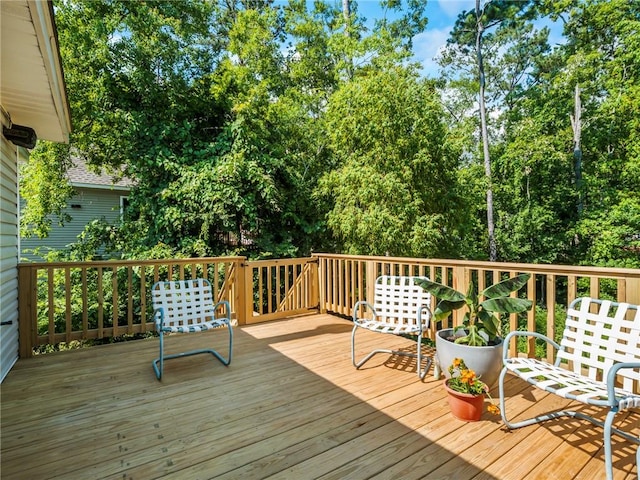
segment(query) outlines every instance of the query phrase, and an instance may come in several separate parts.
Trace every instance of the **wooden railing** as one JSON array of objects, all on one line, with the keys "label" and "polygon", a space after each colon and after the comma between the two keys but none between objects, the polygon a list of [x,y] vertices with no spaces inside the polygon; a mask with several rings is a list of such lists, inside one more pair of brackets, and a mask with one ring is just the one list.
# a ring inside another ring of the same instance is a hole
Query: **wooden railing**
[{"label": "wooden railing", "polygon": [[317,311],[319,306],[317,259],[311,258],[290,259],[255,261],[248,261],[243,264],[245,271],[245,285],[253,285],[251,290],[252,296],[251,301],[245,301],[246,311],[242,322],[247,324],[284,318],[288,316]]},{"label": "wooden railing", "polygon": [[159,280],[186,279],[197,277],[207,278],[211,281],[217,299],[227,299],[233,305],[238,303],[236,274],[244,257],[228,257],[220,259],[208,258],[131,261],[60,262],[56,263],[25,263],[19,265],[19,314],[20,356],[29,357],[34,347],[41,345],[143,333],[154,330],[149,292],[153,284]]},{"label": "wooden railing", "polygon": [[[350,316],[355,302],[373,298],[373,286],[376,278],[381,274],[396,275],[425,276],[435,281],[446,284],[465,293],[472,281],[478,292],[505,278],[514,276],[519,273],[531,273],[531,278],[519,294],[533,301],[534,307],[528,312],[520,316],[514,314],[505,320],[504,332],[520,329],[534,330],[556,339],[562,334],[565,308],[574,299],[580,296],[588,296],[640,304],[640,270],[628,269],[465,261],[453,260],[355,256],[326,254],[318,254],[320,278],[320,309]],[[509,345],[513,354],[517,349],[529,356],[546,356],[550,361],[551,351],[541,350],[532,339],[522,345]],[[462,311],[457,311],[443,324],[432,324],[430,334],[433,339],[437,329],[458,326],[462,321]]]},{"label": "wooden railing", "polygon": [[[148,299],[151,286],[155,281],[201,277],[209,279],[214,287],[216,298],[230,301],[233,317],[240,325],[278,319],[297,314],[320,311],[349,316],[357,300],[373,299],[372,290],[376,277],[382,274],[422,275],[466,292],[471,281],[481,290],[503,278],[520,273],[531,273],[531,278],[520,294],[534,301],[534,308],[522,316],[513,315],[505,321],[505,330],[532,329],[554,337],[561,331],[564,311],[569,302],[578,296],[588,296],[640,303],[640,270],[546,265],[519,264],[320,254],[308,258],[250,261],[243,257],[201,258],[156,260],[53,263],[24,263],[19,265],[20,356],[31,357],[34,348],[41,345],[135,334],[153,331],[152,306]],[[526,344],[509,346],[532,356],[548,356],[532,341]],[[433,339],[436,329],[460,325],[461,315],[456,311],[447,322],[432,325],[430,334]]]},{"label": "wooden railing", "polygon": [[318,310],[317,259],[270,260],[250,262],[244,257],[224,257],[156,260],[37,263],[19,264],[19,314],[20,356],[24,358],[32,355],[35,347],[79,340],[108,338],[154,331],[153,311],[149,296],[150,289],[155,282],[175,279],[206,278],[211,281],[216,299],[229,301],[234,319],[240,324],[260,322]]}]

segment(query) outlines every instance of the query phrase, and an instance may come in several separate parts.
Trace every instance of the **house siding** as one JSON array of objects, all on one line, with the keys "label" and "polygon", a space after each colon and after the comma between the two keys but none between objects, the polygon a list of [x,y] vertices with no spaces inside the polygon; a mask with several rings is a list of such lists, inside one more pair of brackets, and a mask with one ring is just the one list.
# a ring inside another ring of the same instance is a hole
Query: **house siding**
[{"label": "house siding", "polygon": [[19,351],[18,330],[18,277],[17,266],[19,242],[18,221],[18,190],[17,171],[18,155],[25,157],[29,154],[23,149],[19,149],[2,137],[0,156],[0,289],[0,383],[17,360]]},{"label": "house siding", "polygon": [[52,250],[61,250],[77,240],[78,235],[82,232],[87,224],[93,220],[103,218],[111,224],[119,223],[120,219],[120,197],[127,196],[129,191],[75,187],[76,193],[67,203],[67,207],[63,211],[71,217],[70,221],[62,226],[57,225],[57,217],[52,219],[52,227],[48,237],[44,238],[32,237],[22,238],[20,248],[21,261],[42,261],[42,256],[33,254],[34,249],[38,248],[42,250],[43,254]]}]

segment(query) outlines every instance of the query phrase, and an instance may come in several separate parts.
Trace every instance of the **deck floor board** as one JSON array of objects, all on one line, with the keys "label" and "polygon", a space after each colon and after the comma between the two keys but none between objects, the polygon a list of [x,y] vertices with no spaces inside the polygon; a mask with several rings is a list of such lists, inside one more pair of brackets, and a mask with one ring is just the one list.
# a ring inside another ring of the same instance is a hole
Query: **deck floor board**
[{"label": "deck floor board", "polygon": [[[290,319],[235,328],[233,363],[226,368],[211,356],[201,355],[166,362],[163,382],[156,381],[150,362],[158,355],[156,338],[52,354],[19,361],[1,385],[1,476],[12,479],[239,479],[420,479],[583,479],[602,478],[604,471],[600,429],[571,418],[507,432],[499,418],[486,413],[480,422],[464,423],[450,416],[442,383],[434,379],[431,371],[423,382],[416,377],[414,359],[384,354],[377,355],[359,370],[352,367],[350,352],[351,322],[331,315],[308,315]],[[507,380],[509,414],[520,419],[569,402],[538,391],[515,379]],[[177,335],[166,339],[169,351],[191,350],[211,345],[225,352],[226,334],[214,331],[198,335]],[[616,438],[614,463],[616,479],[636,478],[635,446]],[[415,350],[415,343],[400,337],[360,332],[356,348],[363,354],[382,343],[386,348]],[[624,421],[631,430],[640,432],[639,415],[630,413]]]}]

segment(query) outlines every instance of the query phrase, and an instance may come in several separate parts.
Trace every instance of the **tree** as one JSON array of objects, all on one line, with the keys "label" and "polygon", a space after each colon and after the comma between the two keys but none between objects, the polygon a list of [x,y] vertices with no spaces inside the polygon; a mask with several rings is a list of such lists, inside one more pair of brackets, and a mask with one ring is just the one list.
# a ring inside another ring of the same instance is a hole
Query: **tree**
[{"label": "tree", "polygon": [[456,195],[455,168],[456,160],[446,143],[446,127],[441,120],[443,115],[433,83],[418,79],[414,70],[397,67],[386,71],[377,71],[346,84],[331,98],[327,115],[327,128],[331,149],[341,165],[323,178],[319,194],[330,197],[334,205],[328,216],[328,225],[343,244],[346,252],[362,254],[425,256],[443,255],[451,252],[451,243],[446,233],[453,230]]},{"label": "tree", "polygon": [[638,100],[640,91],[640,6],[635,2],[591,0],[569,5],[565,33],[568,40],[564,50],[567,68],[557,76],[554,83],[557,88],[566,88],[571,84],[580,86],[583,113],[582,144],[582,178],[583,210],[576,225],[573,245],[577,252],[576,261],[592,264],[640,267],[640,223],[640,206],[636,200],[640,178],[640,146],[638,118],[640,107]]},{"label": "tree", "polygon": [[[327,239],[323,211],[310,196],[318,178],[331,167],[323,124],[328,97],[350,76],[343,75],[348,67],[353,72],[369,69],[377,61],[388,63],[408,55],[402,43],[421,20],[418,14],[425,1],[411,1],[412,20],[402,25],[390,22],[400,36],[392,42],[383,27],[376,27],[369,38],[364,36],[364,24],[354,8],[349,37],[345,37],[341,11],[322,1],[310,7],[302,0],[293,0],[281,8],[261,0],[215,3],[202,1],[137,3],[107,0],[96,2],[60,2],[58,15],[61,45],[76,127],[71,141],[75,153],[85,156],[90,164],[120,168],[137,183],[129,199],[132,214],[122,227],[91,225],[78,252],[87,252],[100,234],[112,250],[138,256],[154,250],[189,255],[230,253],[229,237],[248,238],[253,249],[263,256],[304,254]],[[364,59],[359,66],[347,67],[344,58]]]},{"label": "tree", "polygon": [[54,216],[58,218],[58,223],[62,225],[70,219],[61,212],[66,205],[66,200],[72,196],[73,190],[69,184],[66,174],[66,170],[70,159],[68,145],[49,142],[38,142],[36,149],[30,154],[30,160],[21,167],[20,174],[20,196],[26,202],[27,208],[22,209],[20,219],[20,236],[27,236],[36,235],[42,238],[48,236]]},{"label": "tree", "polygon": [[[495,238],[493,186],[488,119],[488,108],[486,103],[487,89],[487,80],[485,64],[485,45],[488,41],[494,51],[513,43],[515,31],[522,30],[522,19],[527,18],[527,14],[522,15],[530,2],[511,2],[504,0],[480,2],[482,0],[476,0],[475,9],[470,11],[464,11],[459,15],[448,42],[450,49],[441,59],[441,64],[451,67],[460,66],[461,62],[474,66],[478,92],[478,113],[480,121],[480,134],[486,184],[486,210],[489,256],[490,261],[497,261],[497,247]],[[520,65],[514,73],[518,78],[527,70],[527,65]],[[519,84],[519,80],[507,82],[512,92]],[[510,92],[505,92],[504,99],[508,98]],[[471,85],[467,80],[466,85]],[[493,34],[492,29],[497,30]]]}]

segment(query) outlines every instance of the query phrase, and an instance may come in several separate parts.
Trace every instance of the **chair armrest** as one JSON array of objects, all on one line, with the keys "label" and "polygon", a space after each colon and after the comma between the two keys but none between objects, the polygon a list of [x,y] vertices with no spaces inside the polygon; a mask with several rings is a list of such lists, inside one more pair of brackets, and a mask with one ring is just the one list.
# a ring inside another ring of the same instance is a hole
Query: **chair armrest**
[{"label": "chair armrest", "polygon": [[619,370],[628,368],[633,369],[640,369],[640,362],[624,362],[620,363],[617,363],[612,366],[607,375],[607,389],[608,397],[609,401],[614,403],[616,406],[618,402],[617,403],[615,392],[615,380]]},{"label": "chair armrest", "polygon": [[222,318],[227,318],[230,322],[231,316],[231,310],[229,302],[227,300],[223,300],[218,302],[214,305],[214,312],[217,311],[218,307],[222,305],[223,307],[224,305],[226,313],[225,314]]},{"label": "chair armrest", "polygon": [[163,325],[164,321],[164,308],[160,307],[156,309],[155,308],[153,316],[155,325],[156,326],[156,330],[160,331]]},{"label": "chair armrest", "polygon": [[359,309],[361,306],[365,307],[365,311],[368,307],[373,312],[373,316],[374,320],[377,318],[377,314],[374,307],[369,303],[366,301],[359,301],[354,305],[352,314],[353,320],[353,322],[357,324],[361,323],[359,317],[358,319],[357,313]]},{"label": "chair armrest", "polygon": [[509,346],[510,340],[514,337],[532,337],[543,340],[547,343],[551,345],[558,351],[564,348],[559,344],[553,340],[546,336],[537,332],[523,331],[511,331],[505,338],[503,344],[503,364],[509,357]]},{"label": "chair armrest", "polygon": [[421,333],[424,329],[423,328],[423,324],[422,315],[423,311],[426,311],[427,315],[426,323],[425,324],[425,328],[429,327],[432,316],[432,313],[429,307],[425,304],[421,305],[419,310],[418,311],[418,324],[419,322]]}]

